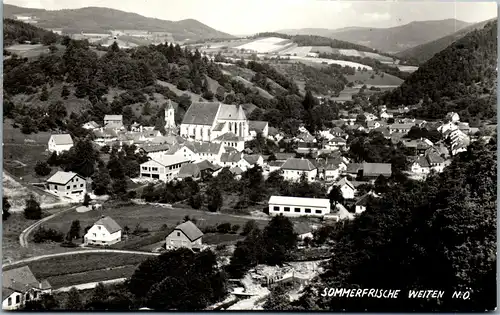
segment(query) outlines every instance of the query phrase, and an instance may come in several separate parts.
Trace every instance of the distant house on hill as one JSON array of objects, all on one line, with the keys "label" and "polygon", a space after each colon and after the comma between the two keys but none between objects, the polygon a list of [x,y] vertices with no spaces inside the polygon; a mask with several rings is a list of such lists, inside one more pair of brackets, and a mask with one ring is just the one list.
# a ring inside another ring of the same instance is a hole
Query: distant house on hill
[{"label": "distant house on hill", "polygon": [[84,236],[84,243],[87,245],[91,245],[108,246],[117,243],[121,241],[122,232],[122,228],[111,217],[107,216],[102,218],[97,221],[93,225]]},{"label": "distant house on hill", "polygon": [[72,148],[74,144],[72,139],[70,135],[68,134],[54,134],[49,138],[48,145],[48,151],[52,153],[53,152],[57,152],[55,153],[60,154],[64,151],[68,151]]},{"label": "distant house on hill", "polygon": [[84,196],[87,191],[86,184],[86,180],[81,176],[76,173],[72,172],[68,172],[58,171],[46,181],[46,187],[49,192],[60,197],[65,197],[73,199],[77,201],[82,200]]},{"label": "distant house on hill", "polygon": [[42,295],[51,293],[52,288],[49,282],[46,280],[39,281],[34,275],[28,265],[2,272],[2,310],[13,310],[18,309],[25,305],[27,301],[38,300]]},{"label": "distant house on hill", "polygon": [[183,247],[188,248],[192,250],[200,250],[202,247],[202,239],[203,233],[194,223],[190,221],[186,221],[176,227],[170,232],[166,238],[166,249],[175,249]]}]

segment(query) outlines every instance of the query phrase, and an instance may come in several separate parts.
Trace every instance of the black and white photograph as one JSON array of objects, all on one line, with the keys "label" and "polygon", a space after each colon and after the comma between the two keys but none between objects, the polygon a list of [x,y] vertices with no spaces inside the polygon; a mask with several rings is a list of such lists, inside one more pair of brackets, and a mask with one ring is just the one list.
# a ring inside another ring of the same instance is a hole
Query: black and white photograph
[{"label": "black and white photograph", "polygon": [[494,312],[497,308],[497,2],[451,1],[213,0],[3,0],[2,152],[3,162],[2,205],[2,310],[22,312],[252,311],[257,312],[348,312],[437,313]]}]

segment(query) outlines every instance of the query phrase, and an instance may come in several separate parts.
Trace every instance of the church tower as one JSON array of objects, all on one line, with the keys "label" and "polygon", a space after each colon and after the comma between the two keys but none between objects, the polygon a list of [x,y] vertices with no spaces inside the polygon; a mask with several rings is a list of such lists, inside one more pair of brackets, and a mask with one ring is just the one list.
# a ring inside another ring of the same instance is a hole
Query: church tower
[{"label": "church tower", "polygon": [[175,111],[171,101],[169,99],[165,108],[165,130],[167,134],[170,133],[174,132],[176,128],[175,121]]}]

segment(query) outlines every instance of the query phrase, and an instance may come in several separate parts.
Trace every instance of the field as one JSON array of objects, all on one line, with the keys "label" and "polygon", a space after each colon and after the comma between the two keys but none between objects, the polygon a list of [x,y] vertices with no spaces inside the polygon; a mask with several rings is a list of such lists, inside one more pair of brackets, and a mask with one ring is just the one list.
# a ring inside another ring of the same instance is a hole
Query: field
[{"label": "field", "polygon": [[403,72],[407,72],[411,73],[416,71],[417,69],[418,71],[418,67],[413,66],[409,66],[399,65],[397,66],[399,70]]},{"label": "field", "polygon": [[292,56],[288,56],[293,63],[293,61],[300,62],[306,61],[308,62],[322,64],[337,64],[343,66],[347,66],[357,68],[364,68],[368,70],[372,70],[372,67],[365,65],[359,63],[341,60],[337,60],[321,58],[307,57]]},{"label": "field", "polygon": [[[372,85],[394,86],[398,86],[402,84],[403,80],[399,78],[389,74],[385,73],[383,77],[379,74],[375,74],[375,71],[368,71],[362,72],[357,70],[354,75],[344,75],[349,82],[353,82],[361,84]],[[372,74],[374,77],[373,79],[371,78]]]},{"label": "field", "polygon": [[119,278],[128,277],[133,273],[137,265],[152,256],[134,254],[118,253],[87,253],[83,254],[54,257],[25,264],[19,264],[5,269],[10,269],[23,266],[28,265],[36,277],[41,280],[46,279],[50,282],[54,289],[62,287],[85,283]]},{"label": "field", "polygon": [[293,43],[291,41],[282,38],[274,37],[263,38],[257,39],[251,42],[239,46],[233,47],[237,49],[251,50],[260,53],[269,53],[278,51],[286,48],[289,44]]},{"label": "field", "polygon": [[192,101],[195,102],[199,101],[201,98],[203,102],[204,100],[200,95],[193,93],[190,91],[187,90],[185,91],[178,90],[176,86],[170,83],[163,81],[159,80],[158,79],[156,83],[162,86],[164,86],[168,88],[178,96],[183,96],[181,95],[185,94],[189,95]]},{"label": "field", "polygon": [[292,47],[279,52],[280,55],[292,55],[304,57],[311,51],[312,47],[313,46],[299,46],[297,47]]},{"label": "field", "polygon": [[322,53],[337,54],[349,56],[362,57],[360,58],[366,57],[378,60],[382,62],[393,62],[392,58],[375,53],[369,52],[365,52],[352,49],[340,49],[334,48],[327,46],[312,46],[310,50],[312,52]]}]

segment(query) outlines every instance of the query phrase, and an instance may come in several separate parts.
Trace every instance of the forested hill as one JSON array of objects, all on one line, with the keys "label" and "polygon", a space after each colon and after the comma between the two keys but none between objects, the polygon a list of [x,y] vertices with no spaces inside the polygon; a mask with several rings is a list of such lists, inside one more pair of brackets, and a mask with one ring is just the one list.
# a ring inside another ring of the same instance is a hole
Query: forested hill
[{"label": "forested hill", "polygon": [[372,52],[379,52],[376,50],[362,45],[356,44],[346,41],[333,39],[325,37],[313,35],[288,35],[280,33],[272,32],[265,32],[263,33],[259,33],[254,36],[255,38],[264,37],[277,37],[281,38],[288,39],[298,44],[298,46],[328,46],[333,48],[344,49],[352,49],[361,51]]},{"label": "forested hill", "polygon": [[20,43],[24,43],[25,41],[29,41],[33,43],[39,43],[50,44],[54,42],[58,39],[58,35],[54,33],[34,26],[20,21],[16,21],[11,19],[3,19],[3,44],[5,48],[13,44]]},{"label": "forested hill", "polygon": [[71,33],[87,32],[106,33],[113,29],[118,30],[137,30],[166,32],[171,33],[175,40],[223,38],[233,38],[234,36],[216,30],[196,20],[190,19],[178,21],[169,21],[145,17],[135,13],[131,13],[107,8],[97,7],[89,7],[77,9],[53,10],[55,11],[19,7],[5,4],[3,8],[4,10],[4,17],[9,18],[16,14],[32,14],[36,16],[38,22],[37,26],[44,28],[61,28]]},{"label": "forested hill", "polygon": [[482,29],[471,32],[434,56],[409,77],[401,86],[383,97],[384,102],[390,106],[395,107],[402,104],[411,105],[423,100],[423,106],[419,113],[423,116],[435,118],[442,117],[443,113],[450,110],[458,112],[462,111],[464,115],[486,119],[495,117],[496,111],[497,23],[497,21],[489,23]]},{"label": "forested hill", "polygon": [[395,54],[396,57],[408,60],[413,61],[414,64],[421,64],[427,61],[433,57],[437,53],[443,50],[457,40],[463,37],[469,33],[474,30],[481,29],[488,23],[493,21],[496,19],[492,19],[465,27],[454,33],[446,36],[418,46],[411,48]]}]

